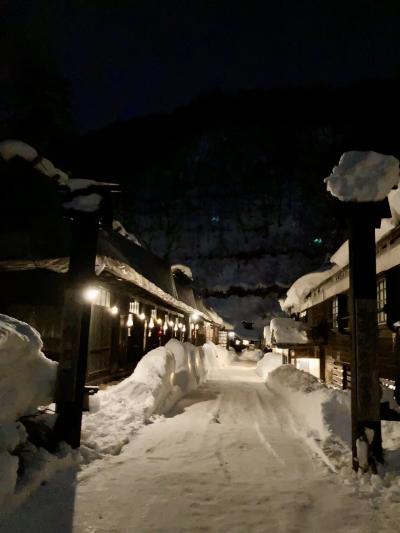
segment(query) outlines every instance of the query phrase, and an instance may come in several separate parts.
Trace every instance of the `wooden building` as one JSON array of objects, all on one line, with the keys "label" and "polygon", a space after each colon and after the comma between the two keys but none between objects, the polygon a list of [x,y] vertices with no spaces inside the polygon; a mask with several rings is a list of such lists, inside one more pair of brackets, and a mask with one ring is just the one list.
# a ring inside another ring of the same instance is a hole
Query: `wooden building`
[{"label": "wooden building", "polygon": [[[82,297],[91,302],[91,315],[87,383],[92,384],[119,378],[131,372],[144,353],[167,342],[172,337],[199,344],[208,339],[218,341],[218,331],[223,325],[223,320],[207,308],[188,282],[174,277],[170,265],[147,250],[128,234],[121,234],[118,223],[114,228],[110,225],[99,230],[96,255],[96,273],[82,292]],[[1,287],[0,312],[27,322],[38,330],[44,342],[44,354],[58,361],[61,345],[64,295],[69,283],[68,270],[72,236],[70,220],[64,216],[57,184],[47,178],[21,158],[15,157],[9,162],[0,160],[0,171],[6,192],[0,200],[0,281]]]},{"label": "wooden building", "polygon": [[[351,388],[351,373],[350,368],[352,348],[351,339],[351,324],[349,310],[349,270],[346,254],[341,249],[339,261],[340,265],[333,266],[322,275],[320,281],[310,285],[296,306],[287,305],[286,309],[295,319],[305,321],[311,330],[323,339],[317,343],[310,340],[308,344],[300,346],[288,345],[288,362],[294,363],[301,358],[317,358],[320,362],[320,377],[329,384],[342,388]],[[381,238],[376,245],[377,283],[377,315],[378,349],[378,369],[380,378],[388,384],[393,384],[400,371],[400,342],[399,337],[400,315],[400,226],[397,226]],[[331,260],[335,261],[335,254]]]}]

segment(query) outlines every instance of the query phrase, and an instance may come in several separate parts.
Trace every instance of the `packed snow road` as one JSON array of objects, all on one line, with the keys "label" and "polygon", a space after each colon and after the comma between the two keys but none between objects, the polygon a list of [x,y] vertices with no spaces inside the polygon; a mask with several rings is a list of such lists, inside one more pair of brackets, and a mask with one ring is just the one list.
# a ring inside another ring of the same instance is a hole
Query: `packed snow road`
[{"label": "packed snow road", "polygon": [[120,455],[94,462],[80,474],[75,487],[66,473],[39,490],[18,514],[18,522],[8,525],[9,531],[25,531],[90,533],[201,532],[328,532],[365,533],[385,529],[377,521],[378,514],[366,500],[361,500],[324,466],[296,431],[290,415],[273,392],[256,376],[252,363],[238,363],[228,369],[214,371],[207,383],[181,400],[167,417],[161,417],[143,428]]}]

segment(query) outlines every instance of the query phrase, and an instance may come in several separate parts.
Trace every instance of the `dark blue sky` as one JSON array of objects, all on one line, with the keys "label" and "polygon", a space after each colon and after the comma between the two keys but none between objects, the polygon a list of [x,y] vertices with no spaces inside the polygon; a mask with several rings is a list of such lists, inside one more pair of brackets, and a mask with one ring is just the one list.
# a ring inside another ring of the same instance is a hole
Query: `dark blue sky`
[{"label": "dark blue sky", "polygon": [[[392,75],[400,65],[400,42],[398,25],[400,12],[400,1],[349,0],[345,2],[340,1],[282,0],[278,2],[242,0],[222,0],[214,1],[186,0],[132,1],[124,0],[3,0],[10,16],[5,40],[18,45],[19,53],[40,55],[43,61],[53,62],[72,83],[75,113],[80,130],[92,129],[117,120],[158,111],[169,111],[203,93],[216,88],[231,90],[305,84],[323,82],[340,85],[366,78]],[[18,55],[9,57],[11,61],[18,60]]]}]

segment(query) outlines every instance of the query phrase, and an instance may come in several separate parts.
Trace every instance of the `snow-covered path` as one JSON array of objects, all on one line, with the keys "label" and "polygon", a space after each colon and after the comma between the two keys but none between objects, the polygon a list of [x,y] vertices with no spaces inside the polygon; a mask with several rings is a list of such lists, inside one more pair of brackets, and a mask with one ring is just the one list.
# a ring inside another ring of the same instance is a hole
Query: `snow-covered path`
[{"label": "snow-covered path", "polygon": [[366,500],[361,500],[324,467],[296,432],[290,416],[274,393],[257,377],[251,364],[240,363],[227,370],[215,371],[208,382],[181,400],[170,415],[144,427],[120,455],[95,462],[78,475],[75,502],[60,506],[60,499],[72,486],[65,473],[42,488],[18,514],[18,530],[13,523],[8,523],[8,531],[32,531],[32,519],[36,523],[37,531],[86,533],[207,531],[214,532],[329,532],[364,533],[387,529],[378,521],[378,514]]}]

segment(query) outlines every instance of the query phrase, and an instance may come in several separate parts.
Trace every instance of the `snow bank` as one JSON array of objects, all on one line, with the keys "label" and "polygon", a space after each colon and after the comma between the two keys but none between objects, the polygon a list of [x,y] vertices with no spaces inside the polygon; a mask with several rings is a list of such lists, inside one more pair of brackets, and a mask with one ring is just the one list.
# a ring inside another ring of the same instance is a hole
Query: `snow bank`
[{"label": "snow bank", "polygon": [[51,403],[55,386],[57,363],[51,361],[45,357],[41,350],[43,345],[39,333],[27,324],[5,315],[0,315],[0,424],[9,421],[14,421],[24,415],[31,414],[39,406]]},{"label": "snow bank", "polygon": [[241,351],[240,356],[240,360],[244,360],[257,362],[263,357],[263,353],[262,350],[258,349],[245,349]]},{"label": "snow bank", "polygon": [[55,454],[50,454],[42,448],[38,448],[28,441],[25,426],[17,419],[27,415],[36,415],[38,406],[52,403],[56,379],[57,364],[46,358],[42,352],[42,341],[38,332],[27,324],[5,315],[0,315],[0,479],[0,509],[16,505],[30,494],[45,480],[52,476],[57,470],[71,464],[72,456],[68,447],[62,445]]},{"label": "snow bank", "polygon": [[232,364],[236,357],[235,352],[226,349],[209,341],[203,345],[204,357],[204,362],[205,368],[207,372],[216,369],[221,368],[225,368]]},{"label": "snow bank", "polygon": [[277,368],[282,365],[282,355],[275,352],[267,352],[258,362],[256,368],[256,373],[260,376],[265,379],[268,377],[269,373]]},{"label": "snow bank", "polygon": [[307,326],[302,322],[293,320],[289,318],[275,318],[270,321],[271,340],[272,344],[305,344],[309,342]]},{"label": "snow bank", "polygon": [[399,162],[397,158],[381,154],[371,151],[367,152],[357,151],[350,151],[343,154],[340,159],[339,164],[333,168],[332,174],[324,180],[327,185],[327,190],[341,201],[365,202],[380,201],[387,197],[392,188],[399,182]]},{"label": "snow bank", "polygon": [[81,452],[82,462],[87,463],[108,454],[116,455],[120,453],[124,445],[128,443],[134,433],[154,416],[168,412],[172,407],[184,394],[194,389],[203,381],[206,374],[202,357],[198,348],[188,343],[183,344],[176,339],[172,339],[163,347],[157,348],[144,355],[131,375],[117,385],[111,386],[97,394],[99,407],[96,412],[85,414],[83,422]]},{"label": "snow bank", "polygon": [[348,467],[351,462],[350,457],[351,435],[350,410],[350,396],[349,392],[329,388],[320,382],[312,375],[297,369],[291,365],[283,365],[269,372],[267,376],[267,385],[281,397],[283,403],[287,405],[292,416],[293,427],[306,438],[311,447],[319,454],[332,470],[336,471]]}]

